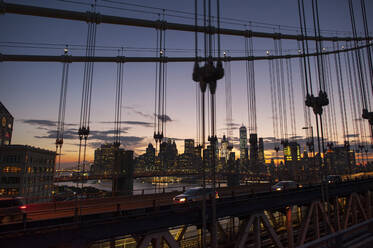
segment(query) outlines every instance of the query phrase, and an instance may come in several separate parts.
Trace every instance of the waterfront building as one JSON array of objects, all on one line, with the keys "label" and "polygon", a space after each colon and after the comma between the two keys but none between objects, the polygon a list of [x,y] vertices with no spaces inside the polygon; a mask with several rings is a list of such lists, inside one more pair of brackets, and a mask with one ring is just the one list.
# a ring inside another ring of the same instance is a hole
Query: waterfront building
[{"label": "waterfront building", "polygon": [[13,128],[13,123],[14,119],[13,117],[1,102],[0,103],[0,145],[10,145],[11,143],[12,134]]},{"label": "waterfront building", "polygon": [[[111,144],[102,144],[99,149],[98,147],[95,151],[94,154],[94,163],[92,167],[92,173],[98,175],[110,175],[112,172],[115,159],[115,150],[117,149],[114,145],[110,143]],[[120,148],[119,147],[119,151],[124,151],[124,149]]]},{"label": "waterfront building", "polygon": [[0,196],[19,196],[24,197],[27,203],[48,201],[52,196],[54,178],[55,162],[56,153],[51,151],[24,145],[7,145],[5,146],[0,146]]}]

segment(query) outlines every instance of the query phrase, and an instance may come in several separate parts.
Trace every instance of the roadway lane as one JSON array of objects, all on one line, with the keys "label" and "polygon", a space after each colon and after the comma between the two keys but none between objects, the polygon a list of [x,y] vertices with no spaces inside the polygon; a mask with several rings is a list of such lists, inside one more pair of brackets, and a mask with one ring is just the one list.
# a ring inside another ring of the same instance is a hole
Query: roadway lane
[{"label": "roadway lane", "polygon": [[[28,222],[51,219],[96,214],[109,212],[122,211],[155,207],[159,207],[173,204],[173,197],[181,193],[176,191],[175,192],[167,193],[143,195],[123,196],[115,197],[78,200],[51,202],[27,205],[26,213]],[[270,188],[270,184],[252,184],[250,185],[246,185],[231,187],[217,188],[220,198],[244,195],[248,194],[268,191]],[[10,221],[12,223],[18,221]]]}]

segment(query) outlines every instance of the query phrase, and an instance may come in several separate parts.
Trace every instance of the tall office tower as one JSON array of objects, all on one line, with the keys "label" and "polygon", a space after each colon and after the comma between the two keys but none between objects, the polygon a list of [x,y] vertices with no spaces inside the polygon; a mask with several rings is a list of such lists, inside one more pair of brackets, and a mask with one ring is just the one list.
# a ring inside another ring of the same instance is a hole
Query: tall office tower
[{"label": "tall office tower", "polygon": [[13,117],[1,102],[0,103],[0,145],[9,145],[11,144],[11,140],[13,127],[13,123],[14,119]]},{"label": "tall office tower", "polygon": [[187,154],[193,154],[194,152],[194,140],[192,139],[185,139],[184,142],[184,153]]},{"label": "tall office tower", "polygon": [[226,162],[229,158],[229,156],[228,141],[225,135],[224,134],[221,142],[221,157],[226,159],[225,160]]},{"label": "tall office tower", "polygon": [[264,149],[264,145],[263,138],[259,138],[258,156],[258,159],[260,163],[265,163]]},{"label": "tall office tower", "polygon": [[247,159],[247,131],[246,127],[242,125],[239,130],[240,138],[240,157],[241,161]]},{"label": "tall office tower", "polygon": [[251,163],[257,163],[258,161],[258,142],[257,135],[256,133],[252,133],[251,132],[249,141],[250,145],[250,159]]},{"label": "tall office tower", "polygon": [[299,161],[301,159],[300,152],[300,145],[296,142],[289,142],[287,146],[284,147],[284,156],[285,162],[295,161]]}]

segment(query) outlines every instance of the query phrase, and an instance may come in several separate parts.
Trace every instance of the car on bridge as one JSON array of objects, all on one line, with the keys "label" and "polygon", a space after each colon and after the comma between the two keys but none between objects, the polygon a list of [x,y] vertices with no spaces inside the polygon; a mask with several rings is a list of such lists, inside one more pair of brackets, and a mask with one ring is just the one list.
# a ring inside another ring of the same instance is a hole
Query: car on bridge
[{"label": "car on bridge", "polygon": [[194,202],[203,200],[204,192],[205,192],[206,201],[207,200],[212,199],[212,197],[219,198],[219,196],[218,192],[214,192],[212,188],[207,188],[203,189],[202,187],[195,187],[187,190],[183,193],[178,195],[173,198],[173,202],[176,203],[183,203]]},{"label": "car on bridge", "polygon": [[282,191],[286,190],[299,188],[302,187],[302,186],[298,184],[294,181],[279,181],[279,182],[272,186],[272,190],[275,191]]},{"label": "car on bridge", "polygon": [[16,197],[14,198],[8,197],[6,198],[0,198],[0,223],[4,224],[6,223],[20,221],[23,219],[23,216],[27,207],[24,203],[23,201],[24,201],[22,197]]},{"label": "car on bridge", "polygon": [[326,182],[330,184],[335,183],[341,183],[342,181],[342,177],[339,175],[328,175],[326,178]]}]

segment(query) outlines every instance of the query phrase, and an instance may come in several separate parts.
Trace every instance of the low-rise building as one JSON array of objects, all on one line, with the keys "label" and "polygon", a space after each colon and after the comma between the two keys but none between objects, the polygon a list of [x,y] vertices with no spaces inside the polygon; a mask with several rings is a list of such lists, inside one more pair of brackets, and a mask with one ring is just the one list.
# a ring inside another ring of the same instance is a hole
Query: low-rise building
[{"label": "low-rise building", "polygon": [[20,196],[24,197],[27,203],[36,202],[48,201],[52,196],[54,178],[55,160],[56,153],[51,151],[46,150],[25,145],[4,145],[0,147],[0,196]]}]

